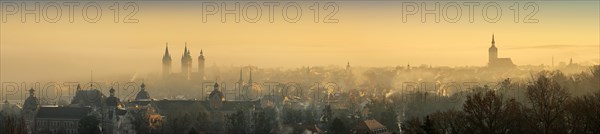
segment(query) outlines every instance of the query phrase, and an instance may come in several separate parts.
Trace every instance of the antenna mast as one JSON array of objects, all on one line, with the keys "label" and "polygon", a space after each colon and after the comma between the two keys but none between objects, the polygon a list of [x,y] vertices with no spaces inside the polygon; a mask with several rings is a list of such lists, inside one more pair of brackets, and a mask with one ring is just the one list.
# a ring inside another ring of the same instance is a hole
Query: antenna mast
[{"label": "antenna mast", "polygon": [[94,88],[93,87],[93,70],[91,70],[90,73],[90,89]]}]

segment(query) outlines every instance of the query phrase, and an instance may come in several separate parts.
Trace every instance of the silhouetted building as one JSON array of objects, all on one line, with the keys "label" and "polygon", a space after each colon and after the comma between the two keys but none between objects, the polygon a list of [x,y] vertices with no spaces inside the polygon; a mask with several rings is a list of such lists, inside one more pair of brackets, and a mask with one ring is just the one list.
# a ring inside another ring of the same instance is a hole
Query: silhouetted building
[{"label": "silhouetted building", "polygon": [[126,113],[126,110],[123,109],[123,105],[120,100],[120,99],[115,96],[115,90],[116,89],[112,88],[108,91],[110,92],[110,96],[105,100],[105,104],[102,111],[102,128],[104,133],[107,134],[114,134],[118,133],[117,130],[119,123],[118,123]]},{"label": "silhouetted building", "polygon": [[29,91],[29,96],[24,102],[22,111],[21,111],[25,121],[27,128],[28,132],[32,132],[33,130],[35,115],[39,109],[40,106],[39,99],[33,95],[35,91],[32,87]]},{"label": "silhouetted building", "polygon": [[[126,104],[128,110],[136,110],[151,111],[155,114],[162,119],[158,120],[165,121],[161,118],[169,118],[175,116],[189,114],[194,114],[202,112],[206,112],[209,113],[211,119],[210,120],[214,122],[226,122],[228,116],[234,113],[238,110],[243,110],[247,117],[252,117],[256,108],[260,108],[261,106],[260,100],[251,100],[233,101],[229,101],[225,99],[225,95],[219,90],[220,88],[219,84],[215,83],[213,87],[214,89],[205,100],[167,100],[137,99],[133,101]],[[173,125],[168,122],[159,123],[165,126]],[[137,95],[144,94],[148,94],[141,91]],[[190,126],[186,126],[191,128],[192,124]],[[214,133],[219,133],[217,132],[211,132]],[[222,127],[226,128],[225,126]]]},{"label": "silhouetted building", "polygon": [[201,49],[200,54],[198,57],[198,78],[203,80],[205,76],[205,59],[203,53],[203,52]]},{"label": "silhouetted building", "polygon": [[489,56],[488,67],[493,68],[514,68],[517,66],[512,62],[511,58],[498,58],[498,50],[495,45],[495,42],[494,35],[492,35],[492,45],[489,49]]},{"label": "silhouetted building", "polygon": [[167,43],[164,55],[163,54],[162,65],[162,74],[164,78],[165,78],[171,75],[172,69],[172,62],[171,55],[169,53],[168,47],[168,43]]},{"label": "silhouetted building", "polygon": [[106,98],[99,90],[95,89],[86,90],[82,90],[80,85],[78,85],[77,88],[76,93],[71,102],[71,105],[69,106],[89,107],[100,107],[102,106],[104,101]]},{"label": "silhouetted building", "polygon": [[35,133],[50,133],[73,134],[78,134],[78,127],[80,119],[90,114],[92,108],[86,107],[40,107],[40,108],[35,117]]},{"label": "silhouetted building", "polygon": [[185,79],[189,80],[191,76],[192,64],[192,60],[191,55],[188,48],[187,47],[187,42],[184,49],[184,52],[181,59],[181,73],[184,77]]},{"label": "silhouetted building", "polygon": [[1,113],[6,113],[15,114],[20,113],[22,112],[22,108],[18,105],[14,104],[11,104],[6,98],[2,105],[2,108],[0,110]]},{"label": "silhouetted building", "polygon": [[120,99],[114,96],[115,90],[111,87],[109,97],[105,97],[100,91],[96,89],[82,90],[80,85],[77,85],[77,89],[71,103],[67,106],[40,106],[40,102],[38,98],[34,96],[35,90],[29,89],[30,95],[24,102],[22,113],[29,133],[50,133],[73,134],[78,133],[79,121],[86,116],[91,115],[98,119],[102,129],[103,133],[110,134],[115,133],[120,117],[125,115],[126,111],[123,109],[123,105],[120,101]]},{"label": "silhouetted building", "polygon": [[205,58],[201,49],[200,54],[198,57],[198,69],[197,73],[192,71],[193,65],[193,59],[191,55],[190,49],[187,47],[187,43],[186,42],[185,46],[181,59],[181,72],[179,73],[173,73],[172,68],[172,61],[170,53],[168,49],[168,45],[166,46],[164,54],[162,60],[162,71],[163,79],[176,80],[174,81],[181,80],[204,80],[206,76],[205,67]]},{"label": "silhouetted building", "polygon": [[347,62],[346,69],[348,71],[350,71],[351,67],[349,62]]},{"label": "silhouetted building", "polygon": [[145,86],[146,87],[144,83],[142,82],[141,86],[140,84],[141,89],[137,94],[135,100],[147,100],[151,99],[149,93],[145,90]]}]

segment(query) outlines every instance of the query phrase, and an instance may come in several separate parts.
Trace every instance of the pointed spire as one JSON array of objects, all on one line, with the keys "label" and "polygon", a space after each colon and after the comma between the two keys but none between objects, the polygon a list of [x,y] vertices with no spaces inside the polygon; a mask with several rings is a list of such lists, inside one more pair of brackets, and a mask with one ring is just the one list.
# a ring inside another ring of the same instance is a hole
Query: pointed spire
[{"label": "pointed spire", "polygon": [[573,63],[573,59],[571,57],[570,60],[569,65],[572,65]]},{"label": "pointed spire", "polygon": [[214,85],[214,91],[217,91],[219,89],[219,85],[217,80]]},{"label": "pointed spire", "polygon": [[186,55],[188,55],[189,57],[190,53],[190,49],[187,49]]},{"label": "pointed spire", "polygon": [[78,84],[76,90],[77,88],[77,91],[81,90],[81,88],[80,84]]},{"label": "pointed spire", "polygon": [[252,81],[252,69],[250,68],[249,78],[249,82],[248,82],[251,86],[253,82]]},{"label": "pointed spire", "polygon": [[200,55],[198,56],[199,60],[203,60],[202,61],[204,60],[203,51],[201,48]]},{"label": "pointed spire", "polygon": [[141,86],[140,84],[141,90],[141,91],[145,91],[145,85],[143,81],[142,82]]},{"label": "pointed spire", "polygon": [[494,34],[492,34],[492,46],[495,46],[495,43]]},{"label": "pointed spire", "polygon": [[166,44],[166,47],[164,56],[170,56],[168,48],[168,41]]},{"label": "pointed spire", "polygon": [[185,46],[183,55],[186,55],[188,51],[187,44],[187,42],[185,42]]},{"label": "pointed spire", "polygon": [[188,48],[187,47],[187,41],[186,44],[186,48],[187,48],[186,51],[185,53],[188,57],[190,54],[190,49]]},{"label": "pointed spire", "polygon": [[93,70],[91,70],[90,73],[90,89],[93,89]]}]

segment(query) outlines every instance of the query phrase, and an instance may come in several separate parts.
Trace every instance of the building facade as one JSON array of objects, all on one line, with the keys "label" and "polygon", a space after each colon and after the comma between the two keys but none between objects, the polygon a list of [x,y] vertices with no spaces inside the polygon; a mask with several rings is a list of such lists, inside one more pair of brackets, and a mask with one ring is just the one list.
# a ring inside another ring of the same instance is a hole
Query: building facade
[{"label": "building facade", "polygon": [[82,118],[86,116],[91,112],[91,108],[87,107],[41,107],[37,113],[35,117],[35,123],[34,127],[36,133],[50,133],[73,134],[78,134],[79,122]]}]

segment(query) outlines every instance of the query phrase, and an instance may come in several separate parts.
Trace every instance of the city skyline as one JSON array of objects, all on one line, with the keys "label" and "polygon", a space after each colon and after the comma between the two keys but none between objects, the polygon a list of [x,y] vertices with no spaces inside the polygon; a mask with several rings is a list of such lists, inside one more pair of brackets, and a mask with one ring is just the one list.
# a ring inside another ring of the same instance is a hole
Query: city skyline
[{"label": "city skyline", "polygon": [[186,0],[164,1],[26,1],[1,0],[0,6],[0,134],[364,134],[519,134],[523,133],[558,134],[600,133],[600,20],[600,0],[555,1],[445,1],[389,1],[385,0],[367,1],[200,1]]},{"label": "city skyline", "polygon": [[[313,23],[312,14],[308,8],[312,3],[300,3],[304,10],[302,19],[296,23],[290,23],[278,18],[271,23],[265,18],[256,23],[248,23],[243,18],[241,23],[232,22],[234,17],[228,17],[229,22],[222,23],[217,16],[209,16],[205,24],[202,19],[202,3],[198,2],[181,3],[145,2],[136,3],[141,9],[135,16],[139,23],[113,23],[111,10],[107,9],[112,3],[99,3],[104,8],[102,19],[95,23],[89,23],[76,16],[73,23],[69,23],[65,9],[62,19],[56,23],[49,23],[42,19],[40,23],[33,22],[34,18],[30,16],[25,23],[20,22],[18,14],[5,17],[7,22],[2,22],[1,59],[2,79],[12,81],[44,76],[77,77],[94,69],[99,76],[106,74],[112,75],[161,72],[154,59],[163,55],[155,52],[163,51],[165,42],[169,42],[171,50],[183,50],[186,41],[190,49],[192,57],[197,57],[201,48],[210,57],[205,66],[236,66],[251,65],[269,68],[295,68],[305,66],[324,66],[335,65],[342,66],[349,61],[357,67],[402,66],[408,64],[458,67],[469,66],[487,66],[487,61],[486,50],[489,46],[489,35],[496,34],[498,48],[504,51],[499,54],[512,57],[515,65],[551,65],[554,58],[555,64],[567,62],[572,58],[574,62],[589,65],[598,64],[600,51],[598,17],[598,3],[593,1],[565,2],[554,1],[550,2],[535,2],[540,9],[535,16],[539,23],[514,22],[511,7],[513,2],[497,2],[503,9],[502,19],[495,23],[487,22],[481,18],[480,14],[476,14],[473,24],[468,21],[466,7],[463,11],[462,18],[458,23],[450,23],[443,19],[437,24],[432,16],[427,17],[426,22],[421,22],[418,15],[408,17],[405,24],[402,19],[402,2],[344,2],[336,3],[340,10],[335,16],[337,23]],[[181,55],[181,51],[174,51],[171,55]],[[111,69],[112,66],[120,66],[120,69]],[[479,2],[480,6],[490,2]],[[435,5],[432,1],[426,5]],[[179,64],[179,59],[172,64]],[[23,32],[34,30],[37,32]],[[441,2],[445,5],[450,2]]]}]

